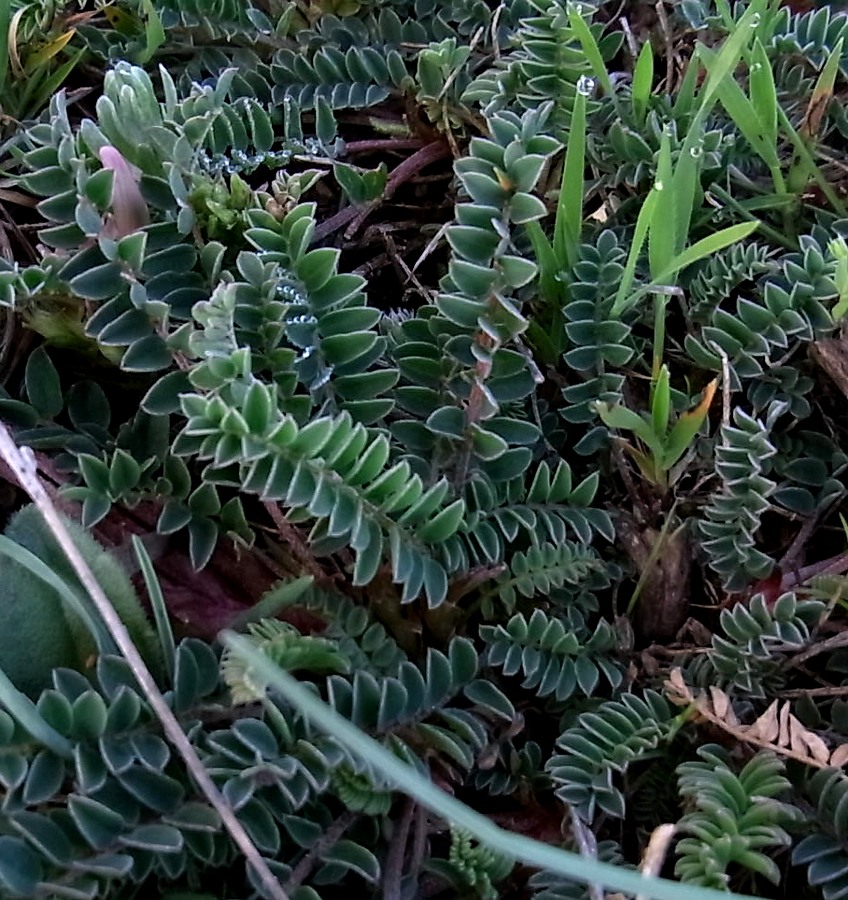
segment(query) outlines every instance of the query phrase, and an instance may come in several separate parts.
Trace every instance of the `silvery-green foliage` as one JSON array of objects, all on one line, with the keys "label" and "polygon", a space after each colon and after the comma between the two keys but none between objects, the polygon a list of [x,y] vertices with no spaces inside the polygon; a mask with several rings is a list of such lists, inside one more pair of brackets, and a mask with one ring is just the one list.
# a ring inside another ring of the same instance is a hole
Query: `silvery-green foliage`
[{"label": "silvery-green foliage", "polygon": [[[759,846],[785,847],[795,816],[779,766],[767,752],[736,758],[710,748],[692,759],[701,724],[661,694],[668,658],[633,641],[627,604],[658,596],[649,564],[626,555],[611,512],[623,506],[660,538],[686,519],[696,559],[679,601],[714,631],[699,648],[683,644],[686,676],[699,688],[720,686],[750,714],[800,674],[788,662],[812,643],[826,607],[798,593],[744,595],[767,575],[802,528],[820,526],[835,554],[846,461],[837,394],[809,360],[811,347],[834,334],[848,290],[832,240],[847,231],[839,198],[819,197],[809,172],[783,196],[767,194],[768,173],[719,98],[701,126],[687,249],[757,215],[759,232],[676,272],[669,284],[648,285],[664,223],[653,223],[640,252],[631,249],[665,149],[676,166],[708,78],[702,68],[641,85],[615,4],[540,0],[350,0],[300,4],[203,0],[153,0],[166,41],[147,48],[144,3],[128,2],[124,30],[80,23],[91,58],[111,60],[100,97],[80,114],[61,91],[16,141],[18,187],[35,197],[40,257],[0,264],[0,303],[45,339],[0,391],[0,412],[22,441],[54,457],[91,527],[118,505],[159,504],[158,528],[201,569],[222,538],[307,569],[317,580],[281,611],[311,633],[267,619],[247,626],[254,647],[304,680],[342,716],[459,794],[474,789],[492,798],[598,833],[597,857],[626,864],[613,830],[645,823],[657,776],[677,766],[681,787],[661,809],[685,831],[675,850],[681,879],[727,888],[731,862],[769,879],[776,871]],[[57,670],[36,708],[70,755],[37,745],[0,712],[0,891],[79,897],[197,883],[196,874],[232,870],[236,853],[173,755],[122,662],[104,653],[87,676]],[[166,697],[259,849],[282,879],[304,879],[291,895],[312,898],[353,885],[377,896],[430,839],[428,867],[455,889],[492,897],[525,877],[466,837],[420,817],[408,847],[392,848],[405,801],[362,760],[353,757],[232,660],[200,641],[182,642]],[[734,74],[744,94],[772,63],[777,101],[798,128],[821,68],[846,34],[845,16],[829,9],[799,16],[781,8],[761,18]],[[629,448],[597,418],[597,401],[676,421],[717,393],[667,495],[641,479]],[[805,826],[793,857],[829,900],[845,894],[844,780],[829,772],[804,782]],[[728,22],[751,4],[665,3],[673,28],[685,19],[718,54]],[[806,144],[823,177],[834,181],[833,138],[847,132],[842,102],[832,102]],[[585,888],[536,872],[527,887],[538,898],[585,898]],[[586,97],[586,147],[577,147],[571,125],[577,96]],[[667,409],[651,409],[657,366],[670,373]],[[641,293],[622,315],[612,313],[622,281]],[[732,590],[740,601],[714,617],[702,607]],[[253,874],[238,874],[222,888],[241,896]],[[92,363],[81,382],[66,365],[69,357]],[[831,707],[810,697],[823,730]],[[540,270],[557,289],[540,291]],[[789,150],[782,175],[798,162]]]},{"label": "silvery-green foliage", "polygon": [[699,527],[704,539],[702,546],[712,568],[722,576],[728,589],[737,589],[753,578],[763,578],[770,573],[774,562],[756,546],[756,535],[763,514],[769,507],[769,497],[776,484],[766,476],[769,460],[776,452],[768,437],[773,425],[784,411],[782,405],[776,404],[769,411],[766,421],[755,419],[738,407],[734,412],[734,424],[723,425],[715,452],[715,466],[722,485],[721,491],[714,494]]},{"label": "silvery-green foliage", "polygon": [[756,594],[749,603],[722,610],[720,620],[722,634],[713,634],[710,652],[692,660],[690,671],[696,682],[702,685],[716,684],[731,694],[763,699],[784,683],[784,654],[798,652],[809,643],[824,611],[824,605],[818,600],[799,600],[794,593],[785,593],[769,604],[763,594]]},{"label": "silvery-green foliage", "polygon": [[670,732],[673,724],[672,710],[665,698],[656,692],[648,689],[641,698],[634,693],[622,693],[619,699],[601,702],[594,710],[579,715],[576,725],[565,730],[557,739],[556,750],[545,765],[554,783],[557,795],[586,822],[592,822],[600,812],[623,819],[626,811],[625,794],[615,779],[641,757],[654,752]]},{"label": "silvery-green foliage", "polygon": [[848,795],[848,781],[843,772],[836,769],[822,769],[811,774],[804,788],[804,794],[814,806],[813,831],[808,834],[792,849],[792,865],[806,865],[809,883],[821,886],[822,896],[827,900],[835,900],[846,892],[846,865],[848,832],[845,812]]}]

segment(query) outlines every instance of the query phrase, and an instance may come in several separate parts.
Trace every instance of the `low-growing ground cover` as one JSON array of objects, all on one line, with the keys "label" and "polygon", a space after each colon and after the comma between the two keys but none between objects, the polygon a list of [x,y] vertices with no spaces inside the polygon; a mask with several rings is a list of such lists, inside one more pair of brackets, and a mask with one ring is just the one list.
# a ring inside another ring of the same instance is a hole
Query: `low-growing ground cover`
[{"label": "low-growing ground cover", "polygon": [[[643,896],[704,900],[716,893],[833,900],[848,896],[848,497],[848,340],[843,327],[848,308],[848,15],[835,4],[522,0],[122,0],[13,3],[0,11],[0,380],[0,420],[33,455],[44,495],[2,433],[0,707],[0,895],[32,897],[342,897],[503,897],[574,900]],[[27,494],[82,521],[69,535],[95,576],[92,587],[58,543],[64,522],[26,508]],[[104,614],[98,584],[127,627],[138,657]]]}]

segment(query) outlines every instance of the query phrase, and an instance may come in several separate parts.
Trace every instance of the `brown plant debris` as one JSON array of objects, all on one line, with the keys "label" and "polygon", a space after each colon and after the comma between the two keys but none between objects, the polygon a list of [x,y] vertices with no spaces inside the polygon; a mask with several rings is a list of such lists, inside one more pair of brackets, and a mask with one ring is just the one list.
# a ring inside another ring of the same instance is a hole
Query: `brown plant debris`
[{"label": "brown plant debris", "polygon": [[816,768],[842,767],[848,764],[848,741],[831,749],[819,734],[807,728],[791,712],[791,702],[775,700],[751,725],[739,722],[728,693],[712,685],[705,691],[696,692],[684,681],[681,669],[675,668],[665,683],[666,692],[670,701],[680,706],[692,706],[699,717],[741,741],[766,749]]}]

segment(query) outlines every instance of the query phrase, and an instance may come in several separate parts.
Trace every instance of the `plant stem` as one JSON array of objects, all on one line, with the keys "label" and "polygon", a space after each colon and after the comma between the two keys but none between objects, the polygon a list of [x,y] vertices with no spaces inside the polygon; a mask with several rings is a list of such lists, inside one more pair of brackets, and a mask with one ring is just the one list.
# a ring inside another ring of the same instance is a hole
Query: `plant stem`
[{"label": "plant stem", "polygon": [[348,809],[329,826],[322,836],[302,858],[292,872],[285,886],[286,891],[294,892],[306,878],[320,859],[320,854],[335,845],[347,829],[351,826],[359,815]]},{"label": "plant stem", "polygon": [[355,230],[359,228],[369,214],[390,198],[399,186],[412,178],[423,168],[433,162],[450,156],[450,150],[446,144],[440,141],[434,141],[422,147],[398,165],[389,176],[382,196],[364,207],[352,205],[343,209],[319,225],[314,231],[313,242],[322,240],[350,223],[345,236],[350,237]]},{"label": "plant stem", "polygon": [[12,470],[21,486],[33,500],[92,600],[134,675],[145,697],[160,721],[167,737],[182,757],[197,786],[217,812],[236,845],[256,872],[269,896],[277,900],[289,899],[232,809],[216,786],[173,712],[163,697],[120,617],[73,541],[39,477],[32,448],[17,446],[5,425],[0,421],[0,455]]},{"label": "plant stem", "polygon": [[401,887],[404,859],[413,817],[416,807],[415,802],[408,797],[404,804],[403,811],[388,852],[384,868],[383,891],[383,900],[401,900]]}]

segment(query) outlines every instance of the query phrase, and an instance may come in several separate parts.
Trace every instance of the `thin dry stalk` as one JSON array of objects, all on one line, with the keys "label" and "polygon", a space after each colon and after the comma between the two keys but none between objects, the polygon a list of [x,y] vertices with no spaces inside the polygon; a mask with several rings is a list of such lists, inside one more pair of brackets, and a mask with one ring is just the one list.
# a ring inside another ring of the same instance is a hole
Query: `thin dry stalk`
[{"label": "thin dry stalk", "polygon": [[168,706],[122,621],[86,562],[78,550],[39,477],[35,457],[31,448],[17,446],[5,425],[0,421],[0,456],[14,473],[20,485],[33,500],[92,600],[161,724],[167,737],[182,757],[197,786],[220,816],[223,824],[249,864],[253,866],[269,896],[279,900],[289,899],[242,825],[212,780],[173,712]]}]

